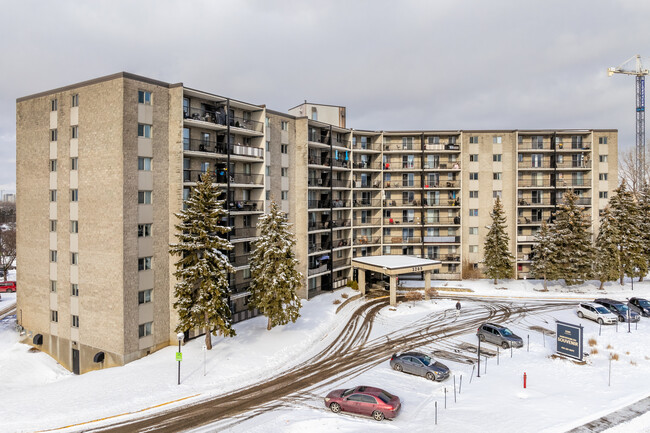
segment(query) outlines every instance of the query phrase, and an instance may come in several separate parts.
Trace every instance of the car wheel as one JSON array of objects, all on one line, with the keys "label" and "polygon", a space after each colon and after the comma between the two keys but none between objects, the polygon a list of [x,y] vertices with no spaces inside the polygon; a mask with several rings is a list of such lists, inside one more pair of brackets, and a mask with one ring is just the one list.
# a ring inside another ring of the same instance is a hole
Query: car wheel
[{"label": "car wheel", "polygon": [[341,408],[340,404],[334,402],[330,404],[330,408],[332,412],[336,413],[340,413],[341,412]]},{"label": "car wheel", "polygon": [[479,334],[479,339],[482,343],[483,342],[485,341],[485,336],[483,334]]},{"label": "car wheel", "polygon": [[504,341],[501,346],[505,349],[508,349],[509,348],[509,344],[505,341]]},{"label": "car wheel", "polygon": [[402,366],[401,365],[396,363],[397,364],[394,364],[393,368],[395,371],[402,372],[403,370]]},{"label": "car wheel", "polygon": [[375,410],[374,412],[373,410],[372,416],[376,421],[380,421],[384,420],[385,417],[383,413],[379,411]]},{"label": "car wheel", "polygon": [[597,322],[601,325],[603,325],[604,322],[602,318],[598,318]]},{"label": "car wheel", "polygon": [[426,374],[426,378],[429,380],[434,381],[435,379],[435,374],[431,373],[433,372],[429,372],[427,373]]},{"label": "car wheel", "polygon": [[579,312],[578,310],[577,315],[579,318],[583,318],[584,316],[582,312],[580,310]]}]

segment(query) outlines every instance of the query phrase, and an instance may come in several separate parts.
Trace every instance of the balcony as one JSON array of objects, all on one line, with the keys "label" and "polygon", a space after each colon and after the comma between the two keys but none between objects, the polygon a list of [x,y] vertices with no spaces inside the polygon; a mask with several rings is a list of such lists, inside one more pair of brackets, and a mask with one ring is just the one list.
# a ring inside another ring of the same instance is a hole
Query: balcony
[{"label": "balcony", "polygon": [[[230,173],[229,178],[231,184],[239,184],[263,186],[264,179],[264,175],[260,174],[236,173]],[[183,182],[199,182],[202,175],[207,172],[200,170],[183,170]],[[219,171],[215,173],[213,172],[210,173],[213,178],[214,183],[219,184],[228,184],[228,176],[223,172]]]},{"label": "balcony", "polygon": [[335,188],[350,188],[351,183],[349,179],[333,179],[332,182],[332,187]]},{"label": "balcony", "polygon": [[460,243],[460,236],[425,236],[423,239],[425,244],[426,243]]},{"label": "balcony", "polygon": [[310,276],[323,273],[328,272],[328,266],[329,265],[326,264],[322,265],[318,265],[313,267],[309,267],[308,271],[308,275]]},{"label": "balcony", "polygon": [[232,212],[262,212],[264,207],[264,200],[239,200],[235,201],[229,203],[229,210]]},{"label": "balcony", "polygon": [[332,269],[335,270],[340,268],[349,267],[351,263],[351,259],[349,258],[345,258],[343,259],[337,260],[332,263]]},{"label": "balcony", "polygon": [[236,267],[240,267],[245,266],[249,264],[249,261],[250,253],[243,253],[235,254],[231,251],[228,255],[229,260],[232,265]]},{"label": "balcony", "polygon": [[358,207],[380,207],[383,200],[379,199],[372,199],[362,198],[360,199],[354,199],[353,201],[353,205],[355,208]]},{"label": "balcony", "polygon": [[308,253],[314,253],[323,251],[327,251],[331,250],[331,242],[327,241],[328,242],[314,243],[310,243],[308,249]]},{"label": "balcony", "polygon": [[379,236],[369,236],[363,235],[353,239],[353,244],[354,246],[375,245],[379,244],[381,239]]},{"label": "balcony", "polygon": [[230,232],[231,238],[252,238],[257,236],[257,229],[254,227],[237,227],[237,226],[232,228]]},{"label": "balcony", "polygon": [[334,241],[333,246],[334,249],[339,248],[344,248],[350,245],[350,240],[347,238],[343,239],[339,239]]},{"label": "balcony", "polygon": [[382,163],[379,161],[372,162],[364,161],[353,161],[352,167],[355,169],[365,170],[378,170],[382,169]]},{"label": "balcony", "polygon": [[331,185],[329,179],[315,178],[308,178],[308,186],[311,187],[324,187],[329,188]]},{"label": "balcony", "polygon": [[229,118],[224,111],[212,111],[191,107],[190,106],[189,111],[184,111],[184,119],[210,123],[226,127],[229,125],[232,127],[239,128],[256,132],[261,133],[263,132],[263,123],[240,117],[233,116]]},{"label": "balcony", "polygon": [[354,187],[357,188],[379,188],[381,184],[381,180],[376,180],[372,181],[355,181],[354,183]]},{"label": "balcony", "polygon": [[461,217],[457,215],[458,216],[448,216],[444,216],[432,217],[425,217],[425,225],[459,225],[461,222]]},{"label": "balcony", "polygon": [[225,142],[217,142],[200,139],[184,139],[183,142],[185,151],[213,153],[221,155],[228,155],[228,147],[230,150],[230,154],[233,155],[248,156],[253,158],[262,159],[264,158],[264,150],[256,147],[246,146],[235,144],[231,144],[229,148]]},{"label": "balcony", "polygon": [[332,200],[327,199],[325,200],[308,200],[308,209],[320,209],[339,208],[343,208],[351,206],[349,200],[338,199]]},{"label": "balcony", "polygon": [[420,237],[413,237],[395,236],[391,237],[387,236],[384,236],[384,244],[409,244],[422,243],[422,238]]},{"label": "balcony", "polygon": [[308,221],[308,230],[324,230],[332,228],[336,229],[345,228],[349,228],[352,222],[348,219],[341,220],[331,220],[316,222],[318,221]]},{"label": "balcony", "polygon": [[381,219],[379,218],[357,218],[353,220],[355,226],[370,225],[380,225],[381,223]]}]

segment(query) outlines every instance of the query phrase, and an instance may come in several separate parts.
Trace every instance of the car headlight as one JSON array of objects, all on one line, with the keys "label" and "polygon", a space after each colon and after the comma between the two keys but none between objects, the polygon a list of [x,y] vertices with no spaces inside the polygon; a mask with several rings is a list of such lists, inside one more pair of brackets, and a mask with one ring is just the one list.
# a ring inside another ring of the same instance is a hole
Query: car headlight
[{"label": "car headlight", "polygon": [[327,402],[329,402],[331,399],[328,397],[326,397],[325,400]]}]

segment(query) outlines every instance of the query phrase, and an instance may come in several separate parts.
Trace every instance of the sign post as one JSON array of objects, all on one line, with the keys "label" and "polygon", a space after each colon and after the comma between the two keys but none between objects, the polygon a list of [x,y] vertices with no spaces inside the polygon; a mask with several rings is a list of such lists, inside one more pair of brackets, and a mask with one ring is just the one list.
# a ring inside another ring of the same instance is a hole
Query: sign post
[{"label": "sign post", "polygon": [[556,346],[556,353],[582,361],[583,359],[583,327],[580,325],[575,325],[564,322],[557,321]]},{"label": "sign post", "polygon": [[176,352],[176,360],[178,363],[178,385],[180,385],[180,373],[182,357],[181,347],[181,343],[184,338],[184,334],[182,333],[178,333],[177,336],[178,341],[179,345],[178,348],[178,352]]}]

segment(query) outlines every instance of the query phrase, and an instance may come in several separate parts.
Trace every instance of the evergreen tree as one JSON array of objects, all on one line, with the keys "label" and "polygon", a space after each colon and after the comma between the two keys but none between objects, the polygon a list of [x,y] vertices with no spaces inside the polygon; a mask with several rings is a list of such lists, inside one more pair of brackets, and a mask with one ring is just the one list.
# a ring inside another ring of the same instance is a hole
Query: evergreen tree
[{"label": "evergreen tree", "polygon": [[620,268],[620,254],[618,246],[618,240],[620,236],[618,229],[610,211],[609,207],[606,207],[600,220],[600,226],[595,247],[595,270],[596,276],[601,283],[599,288],[602,289],[605,282],[615,280],[619,278]]},{"label": "evergreen tree", "polygon": [[621,183],[610,200],[611,213],[619,234],[617,245],[620,253],[620,284],[623,284],[624,274],[633,277],[647,274],[647,259],[644,253],[644,237],[641,232],[639,208],[632,193],[626,189],[625,184]]},{"label": "evergreen tree", "polygon": [[556,251],[556,262],[559,266],[560,273],[559,277],[564,279],[567,285],[573,285],[582,283],[591,276],[593,253],[592,239],[590,231],[591,223],[586,217],[583,209],[577,205],[578,196],[570,190],[563,195],[563,203],[559,206],[553,226],[551,230],[555,239]]},{"label": "evergreen tree", "polygon": [[535,239],[536,243],[533,248],[532,256],[531,271],[533,278],[544,279],[544,289],[547,290],[547,280],[557,280],[560,274],[559,265],[556,259],[557,251],[557,247],[552,228],[543,222],[540,230],[536,235]]},{"label": "evergreen tree", "polygon": [[176,264],[177,269],[174,274],[177,280],[174,293],[176,300],[173,305],[180,317],[176,332],[183,332],[197,328],[206,328],[205,343],[209,351],[212,347],[211,335],[235,336],[235,331],[232,327],[232,316],[227,300],[230,294],[228,276],[234,269],[230,263],[228,257],[224,252],[234,248],[230,242],[220,236],[229,232],[231,228],[221,224],[228,214],[224,207],[225,200],[220,200],[221,190],[212,184],[213,180],[209,173],[205,173],[191,192],[190,196],[185,202],[186,208],[175,215],[181,220],[176,226],[178,243],[170,245],[170,254],[181,257]]},{"label": "evergreen tree", "polygon": [[290,225],[286,220],[286,214],[280,210],[277,204],[272,200],[269,213],[261,216],[257,226],[260,234],[250,258],[251,267],[250,304],[252,308],[257,308],[268,318],[267,331],[278,325],[286,325],[289,321],[295,322],[300,315],[301,303],[297,293],[302,287],[302,274],[295,269],[298,264],[293,251],[295,243],[294,235],[289,230]]},{"label": "evergreen tree", "polygon": [[484,255],[485,273],[489,278],[494,279],[494,284],[497,284],[497,279],[514,278],[514,271],[513,266],[514,258],[508,249],[509,237],[506,232],[506,221],[501,200],[497,197],[491,214],[492,222],[484,244]]},{"label": "evergreen tree", "polygon": [[[643,253],[645,257],[646,269],[650,269],[650,185],[646,182],[639,194],[639,219],[638,223],[643,240]],[[645,274],[640,274],[640,281],[642,281]]]}]

